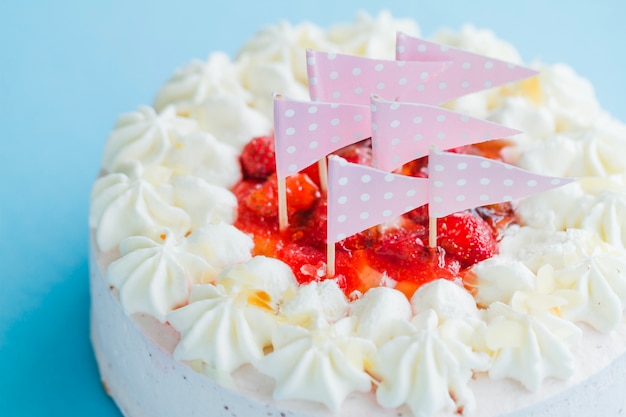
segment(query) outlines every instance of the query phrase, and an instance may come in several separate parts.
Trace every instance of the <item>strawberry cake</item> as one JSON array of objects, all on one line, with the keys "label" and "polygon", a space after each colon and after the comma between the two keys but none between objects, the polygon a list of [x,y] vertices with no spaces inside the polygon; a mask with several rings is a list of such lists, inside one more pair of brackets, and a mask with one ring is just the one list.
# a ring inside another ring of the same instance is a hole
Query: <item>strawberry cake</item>
[{"label": "strawberry cake", "polygon": [[[597,103],[591,85],[566,65],[531,64],[538,76],[463,96],[444,104],[450,110],[521,130],[522,134],[454,149],[456,153],[484,156],[545,175],[578,178],[574,183],[524,199],[485,206],[448,215],[436,223],[437,248],[427,245],[430,225],[425,206],[337,242],[334,275],[327,276],[327,200],[316,164],[286,178],[289,226],[278,229],[278,188],[273,127],[273,92],[298,100],[309,100],[306,49],[394,60],[396,31],[419,37],[418,24],[382,13],[374,17],[360,13],[354,22],[323,29],[309,23],[294,25],[284,22],[260,31],[233,59],[220,52],[180,67],[158,92],[154,104],[120,116],[105,145],[101,174],[94,184],[91,202],[91,336],[104,387],[126,417],[249,416],[315,416],[512,417],[619,416],[626,412],[626,330],[623,315],[626,298],[626,186],[626,126],[610,117]],[[517,50],[491,32],[465,25],[459,32],[440,31],[433,41],[519,65]],[[366,139],[340,149],[336,154],[356,164],[372,165],[372,141]],[[418,177],[429,176],[426,157],[405,164],[395,173]]]}]

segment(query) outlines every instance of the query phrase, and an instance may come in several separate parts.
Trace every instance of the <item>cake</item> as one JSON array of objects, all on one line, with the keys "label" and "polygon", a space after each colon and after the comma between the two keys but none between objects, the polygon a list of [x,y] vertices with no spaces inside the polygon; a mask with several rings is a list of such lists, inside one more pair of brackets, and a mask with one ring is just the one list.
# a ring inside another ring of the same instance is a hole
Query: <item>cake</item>
[{"label": "cake", "polygon": [[[445,103],[448,109],[522,130],[521,135],[456,150],[498,159],[539,174],[578,178],[577,182],[512,203],[495,204],[443,218],[437,228],[442,249],[427,248],[423,242],[427,229],[422,208],[362,232],[337,244],[337,274],[326,278],[324,258],[326,203],[315,165],[287,179],[290,227],[278,230],[273,147],[273,93],[308,101],[305,48],[394,60],[396,31],[419,36],[417,24],[410,19],[398,20],[383,12],[375,18],[361,13],[354,22],[323,29],[308,23],[293,25],[284,22],[261,31],[232,59],[219,51],[181,67],[160,89],[153,104],[121,116],[105,144],[101,174],[94,184],[91,203],[91,337],[103,384],[125,417],[196,416],[456,416],[505,417],[620,416],[626,408],[626,327],[623,316],[626,293],[626,221],[626,163],[622,157],[626,127],[600,109],[590,84],[565,65],[532,64],[539,76],[468,95]],[[433,41],[517,64],[521,61],[514,48],[487,31],[465,25],[460,32],[441,31]],[[371,162],[371,144],[366,140],[340,150],[337,154],[364,165]],[[417,177],[426,173],[424,159],[405,165],[399,172]]]}]

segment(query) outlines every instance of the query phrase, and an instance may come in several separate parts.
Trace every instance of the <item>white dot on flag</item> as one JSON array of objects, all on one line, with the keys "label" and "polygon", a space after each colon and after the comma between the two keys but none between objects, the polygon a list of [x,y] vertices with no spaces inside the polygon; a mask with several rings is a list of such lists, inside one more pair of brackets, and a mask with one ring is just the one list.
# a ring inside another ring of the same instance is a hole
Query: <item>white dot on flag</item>
[{"label": "white dot on flag", "polygon": [[369,183],[371,180],[371,176],[367,174],[365,174],[361,176],[361,182],[364,183]]},{"label": "white dot on flag", "polygon": [[286,135],[290,136],[295,134],[295,129],[293,128],[288,128],[288,130],[287,128],[285,132],[286,134]]},{"label": "white dot on flag", "polygon": [[408,82],[407,78],[403,77],[398,80],[398,84],[402,86],[406,85]]},{"label": "white dot on flag", "polygon": [[313,123],[309,125],[308,130],[312,132],[313,131],[317,130],[318,126],[316,123]]},{"label": "white dot on flag", "polygon": [[422,123],[423,120],[422,117],[421,117],[418,116],[413,119],[413,123],[418,124]]},{"label": "white dot on flag", "polygon": [[502,197],[502,201],[505,202],[509,202],[513,200],[512,196],[508,195],[506,195]]},{"label": "white dot on flag", "polygon": [[415,136],[414,134],[413,140],[416,141],[421,141],[423,138],[421,134],[416,134]]},{"label": "white dot on flag", "polygon": [[360,200],[364,202],[371,200],[370,199],[370,195],[367,193],[363,193],[362,195],[361,193]]},{"label": "white dot on flag", "polygon": [[489,199],[488,195],[484,194],[481,194],[479,197],[480,200],[483,201],[487,201]]},{"label": "white dot on flag", "polygon": [[370,217],[368,212],[361,212],[359,217],[361,218],[359,219],[365,220]]},{"label": "white dot on flag", "polygon": [[425,71],[421,73],[420,76],[421,79],[424,80],[428,79],[428,78],[430,74],[427,72]]},{"label": "white dot on flag", "polygon": [[317,113],[318,109],[317,106],[310,106],[308,109],[308,113],[310,114],[314,114]]},{"label": "white dot on flag", "polygon": [[382,212],[383,217],[387,217],[391,216],[392,212],[391,210],[387,209]]},{"label": "white dot on flag", "polygon": [[315,57],[311,56],[309,57],[307,57],[307,61],[308,65],[315,65]]},{"label": "white dot on flag", "polygon": [[460,66],[465,70],[469,70],[471,67],[471,63],[469,62],[465,62]]},{"label": "white dot on flag", "polygon": [[484,82],[483,85],[484,88],[491,88],[493,85],[491,81],[488,80]]},{"label": "white dot on flag", "polygon": [[355,141],[359,141],[359,140],[364,138],[367,136],[360,132],[357,132],[353,134],[353,138]]},{"label": "white dot on flag", "polygon": [[336,143],[340,141],[340,137],[336,135],[332,137],[331,140],[332,143]]},{"label": "white dot on flag", "polygon": [[400,104],[398,102],[394,102],[389,106],[390,110],[396,110],[400,108]]},{"label": "white dot on flag", "polygon": [[466,141],[469,139],[469,134],[466,132],[462,132],[460,135],[461,140]]},{"label": "white dot on flag", "polygon": [[447,83],[445,82],[440,82],[439,85],[439,89],[442,90],[446,89],[447,87]]},{"label": "white dot on flag", "polygon": [[329,79],[335,80],[337,79],[339,75],[337,71],[332,71],[334,72],[331,72],[329,76],[331,78]]},{"label": "white dot on flag", "polygon": [[561,181],[562,180],[554,178],[556,179],[552,179],[550,182],[551,185],[557,185],[561,184]]},{"label": "white dot on flag", "polygon": [[437,181],[439,180],[435,181],[434,180],[433,185],[438,188],[444,187],[442,186],[444,185],[442,181]]},{"label": "white dot on flag", "polygon": [[296,151],[296,147],[294,146],[289,146],[286,148],[286,152],[289,154],[294,154]]},{"label": "white dot on flag", "polygon": [[436,164],[434,167],[434,170],[440,172],[444,171],[444,166],[440,164]]},{"label": "white dot on flag", "polygon": [[485,69],[492,69],[493,67],[493,62],[491,61],[486,61],[484,65]]},{"label": "white dot on flag", "polygon": [[331,125],[334,126],[335,126],[339,125],[340,121],[338,118],[333,118],[331,121]]},{"label": "white dot on flag", "polygon": [[312,149],[316,149],[319,145],[320,144],[316,141],[311,141],[309,144],[309,148]]},{"label": "white dot on flag", "polygon": [[416,190],[412,189],[411,189],[406,192],[407,197],[412,197],[416,195]]},{"label": "white dot on flag", "polygon": [[459,181],[458,179],[456,183],[457,185],[458,186],[462,186],[466,185],[467,181],[464,179],[459,179]]},{"label": "white dot on flag", "polygon": [[398,138],[394,138],[393,140],[392,138],[391,144],[392,146],[396,146],[400,144],[401,140]]},{"label": "white dot on flag", "polygon": [[384,69],[384,65],[380,63],[376,65],[375,64],[374,70],[375,68],[375,71],[379,72],[383,70]]},{"label": "white dot on flag", "polygon": [[383,196],[383,197],[385,200],[389,200],[393,198],[393,193],[391,192],[386,192]]},{"label": "white dot on flag", "polygon": [[377,124],[373,123],[371,125],[371,129],[372,131],[376,131],[377,129]]},{"label": "white dot on flag", "polygon": [[293,109],[289,109],[285,111],[285,116],[288,117],[293,117],[295,115],[295,111]]},{"label": "white dot on flag", "polygon": [[490,183],[490,179],[488,178],[481,178],[479,182],[480,182],[481,185],[488,185]]},{"label": "white dot on flag", "polygon": [[332,52],[331,52],[327,54],[327,58],[328,60],[332,60],[336,59],[336,53]]},{"label": "white dot on flag", "polygon": [[348,218],[344,215],[339,215],[337,218],[337,222],[340,223],[344,223],[347,219]]},{"label": "white dot on flag", "polygon": [[437,203],[442,203],[443,199],[441,197],[437,196],[436,195],[433,199],[434,202]]},{"label": "white dot on flag", "polygon": [[426,51],[427,50],[427,46],[424,44],[420,44],[417,48],[418,52],[422,52],[422,53]]},{"label": "white dot on flag", "polygon": [[513,180],[509,179],[505,179],[503,182],[503,185],[508,186],[512,186],[514,184]]},{"label": "white dot on flag", "polygon": [[469,87],[470,85],[471,84],[467,81],[463,81],[461,84],[461,87],[465,89]]},{"label": "white dot on flag", "polygon": [[384,178],[385,182],[393,182],[395,178],[393,174],[387,174]]},{"label": "white dot on flag", "polygon": [[436,138],[440,140],[444,140],[446,136],[447,135],[443,132],[439,132],[438,134],[437,132]]},{"label": "white dot on flag", "polygon": [[339,159],[339,161],[338,161],[341,167],[344,167],[348,165],[348,161],[342,158],[343,159]]},{"label": "white dot on flag", "polygon": [[361,73],[361,69],[358,67],[356,67],[352,69],[352,74],[356,76],[360,75]]},{"label": "white dot on flag", "polygon": [[396,155],[392,158],[392,162],[395,164],[398,164],[400,161],[400,156]]},{"label": "white dot on flag", "polygon": [[396,127],[400,126],[400,121],[398,120],[393,120],[390,124],[391,127],[394,128],[398,128]]},{"label": "white dot on flag", "polygon": [[399,53],[404,53],[405,49],[406,48],[402,45],[398,45],[396,48],[396,51]]},{"label": "white dot on flag", "polygon": [[491,162],[489,161],[482,161],[480,164],[481,167],[484,168],[489,168],[491,166]]},{"label": "white dot on flag", "polygon": [[466,197],[464,195],[460,194],[456,196],[456,200],[457,202],[461,202],[465,200]]},{"label": "white dot on flag", "polygon": [[440,45],[440,51],[445,52],[447,52],[450,48],[450,46],[446,45]]},{"label": "white dot on flag", "polygon": [[362,119],[362,115],[358,114],[354,116],[353,119],[356,122],[360,122]]},{"label": "white dot on flag", "polygon": [[346,238],[346,234],[344,233],[338,233],[336,237],[336,241],[340,241],[345,239]]},{"label": "white dot on flag", "polygon": [[458,164],[457,165],[457,169],[460,170],[465,170],[467,167],[468,166],[467,163],[462,162]]},{"label": "white dot on flag", "polygon": [[470,119],[470,117],[466,115],[462,115],[460,118],[460,121],[463,122],[468,122]]},{"label": "white dot on flag", "polygon": [[537,185],[537,181],[535,180],[528,180],[527,182],[527,186],[530,187],[535,187]]},{"label": "white dot on flag", "polygon": [[438,115],[436,119],[439,122],[445,122],[446,118],[445,115]]},{"label": "white dot on flag", "polygon": [[292,164],[288,166],[288,171],[294,173],[295,171],[296,173],[298,169],[297,165],[293,164]]},{"label": "white dot on flag", "polygon": [[316,85],[317,83],[317,78],[315,77],[310,77],[308,80],[309,84],[312,85]]},{"label": "white dot on flag", "polygon": [[339,108],[340,104],[338,103],[331,103],[330,106],[331,109],[335,109]]},{"label": "white dot on flag", "polygon": [[385,83],[381,82],[379,83],[378,83],[376,87],[378,91],[384,90],[385,86]]},{"label": "white dot on flag", "polygon": [[342,177],[338,180],[338,184],[342,186],[347,184],[348,182],[348,178],[346,177]]},{"label": "white dot on flag", "polygon": [[425,90],[425,85],[423,84],[418,84],[416,88],[416,89],[418,89],[416,90],[421,92]]},{"label": "white dot on flag", "polygon": [[370,107],[371,112],[373,113],[377,111],[377,106],[375,104],[371,104]]},{"label": "white dot on flag", "polygon": [[348,199],[346,196],[340,196],[337,200],[338,204],[342,205],[346,203]]},{"label": "white dot on flag", "polygon": [[362,87],[357,87],[354,89],[354,93],[357,95],[359,95],[363,93],[363,91]]},{"label": "white dot on flag", "polygon": [[338,91],[336,91],[332,93],[332,98],[336,100],[340,98],[341,97],[341,93]]}]

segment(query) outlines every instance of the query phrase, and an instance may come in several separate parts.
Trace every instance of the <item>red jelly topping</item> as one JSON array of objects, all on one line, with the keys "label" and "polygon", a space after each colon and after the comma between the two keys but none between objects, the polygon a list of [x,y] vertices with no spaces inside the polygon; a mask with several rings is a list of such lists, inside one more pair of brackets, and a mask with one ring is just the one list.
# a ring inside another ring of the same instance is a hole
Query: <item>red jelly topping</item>
[{"label": "red jelly topping", "polygon": [[[254,254],[278,258],[290,265],[298,281],[302,283],[334,278],[349,297],[355,290],[363,293],[373,287],[392,284],[409,297],[423,284],[438,278],[461,279],[472,265],[497,254],[497,242],[503,230],[515,220],[510,203],[496,204],[450,215],[437,221],[437,248],[428,248],[428,210],[426,206],[415,209],[383,227],[373,227],[335,244],[336,257],[334,277],[326,278],[326,225],[327,208],[326,199],[319,189],[317,166],[313,165],[301,173],[288,177],[286,182],[289,225],[285,231],[278,231],[277,183],[273,165],[265,167],[262,161],[272,161],[267,155],[273,153],[273,141],[268,138],[252,140],[242,153],[242,171],[245,177],[232,189],[238,200],[238,216],[235,227],[254,236]],[[372,160],[370,141],[364,141],[341,150],[336,153],[352,162],[370,165]],[[456,152],[474,154],[497,159],[504,143],[500,140],[459,148]],[[408,163],[400,169],[400,174],[427,177],[428,162],[426,157]],[[256,158],[257,153],[263,157]]]}]

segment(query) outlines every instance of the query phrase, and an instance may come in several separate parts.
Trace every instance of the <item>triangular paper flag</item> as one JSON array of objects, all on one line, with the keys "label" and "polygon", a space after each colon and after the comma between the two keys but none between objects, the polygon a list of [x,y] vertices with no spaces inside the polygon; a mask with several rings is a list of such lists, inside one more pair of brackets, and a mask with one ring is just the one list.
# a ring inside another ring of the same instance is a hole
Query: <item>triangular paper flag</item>
[{"label": "triangular paper flag", "polygon": [[366,166],[347,162],[345,159],[335,156],[329,156],[328,209],[328,243],[334,243],[368,228],[391,220],[400,215],[428,203],[428,179],[398,175],[382,171]]},{"label": "triangular paper flag", "polygon": [[373,95],[371,99],[372,125],[372,142],[374,162],[376,168],[387,171],[391,171],[412,160],[428,155],[432,145],[440,150],[444,150],[493,139],[507,137],[521,132],[492,122],[477,119],[438,107],[422,104],[387,101]]},{"label": "triangular paper flag", "polygon": [[274,129],[277,176],[282,178],[295,173],[324,158],[329,154],[346,146],[371,136],[371,115],[369,106],[346,104],[300,101],[285,98],[278,94],[274,94]]},{"label": "triangular paper flag", "polygon": [[433,88],[428,85],[438,78],[449,66],[449,62],[405,62],[373,59],[349,55],[320,52],[307,50],[307,67],[310,96],[313,101],[336,102],[369,105],[370,94],[376,94],[391,100],[417,101],[432,104],[438,103],[438,97],[431,98],[431,92]]},{"label": "triangular paper flag", "polygon": [[436,100],[430,104],[441,103],[474,92],[535,76],[538,72],[518,65],[476,54],[444,45],[409,36],[403,33],[397,33],[396,44],[396,58],[400,61],[434,62],[445,61],[452,61],[451,67],[437,79],[436,86],[446,88],[433,88],[430,92]]},{"label": "triangular paper flag", "polygon": [[429,171],[430,187],[429,216],[440,218],[455,212],[495,203],[506,202],[547,191],[575,181],[576,179],[552,177],[535,174],[508,164],[482,157],[471,155],[434,151],[429,154]]}]

